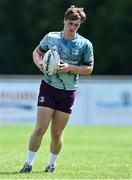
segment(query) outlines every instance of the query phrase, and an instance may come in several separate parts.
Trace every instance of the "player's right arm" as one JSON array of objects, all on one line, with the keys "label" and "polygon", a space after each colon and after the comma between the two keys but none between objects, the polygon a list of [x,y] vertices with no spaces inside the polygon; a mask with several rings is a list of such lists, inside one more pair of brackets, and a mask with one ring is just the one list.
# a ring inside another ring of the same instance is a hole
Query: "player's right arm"
[{"label": "player's right arm", "polygon": [[33,52],[32,56],[33,54],[33,61],[35,64],[40,70],[41,71],[43,72],[42,59],[43,55],[44,57],[44,53],[42,53],[37,47]]}]

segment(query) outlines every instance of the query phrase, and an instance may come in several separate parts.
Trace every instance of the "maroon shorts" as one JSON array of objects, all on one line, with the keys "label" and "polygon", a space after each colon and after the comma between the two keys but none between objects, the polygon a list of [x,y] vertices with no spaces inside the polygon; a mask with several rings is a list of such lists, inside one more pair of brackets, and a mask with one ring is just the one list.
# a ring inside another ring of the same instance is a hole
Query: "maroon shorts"
[{"label": "maroon shorts", "polygon": [[42,82],[40,86],[39,94],[38,99],[38,104],[36,105],[41,106],[49,107],[53,109],[68,113],[70,114],[72,110],[72,108],[75,98],[75,92],[77,91],[73,90],[63,90],[55,88],[51,86],[43,81]]}]

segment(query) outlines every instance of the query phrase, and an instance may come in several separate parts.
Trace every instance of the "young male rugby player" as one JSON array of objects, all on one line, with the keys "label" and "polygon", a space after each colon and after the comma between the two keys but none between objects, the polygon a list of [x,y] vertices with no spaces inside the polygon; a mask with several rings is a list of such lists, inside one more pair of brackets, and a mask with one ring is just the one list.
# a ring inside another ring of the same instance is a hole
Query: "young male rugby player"
[{"label": "young male rugby player", "polygon": [[81,24],[83,24],[86,19],[86,15],[83,8],[79,8],[74,6],[70,6],[67,10],[64,17],[64,29],[60,32],[51,32],[44,36],[44,37],[36,48],[33,52],[33,60],[37,67],[42,71],[42,55],[50,49],[56,49],[59,53],[62,60],[63,60],[59,67],[57,74],[49,76],[45,74],[43,77],[42,82],[40,88],[38,99],[37,116],[36,126],[31,135],[29,142],[28,152],[28,156],[26,162],[23,167],[20,171],[20,173],[29,173],[32,169],[33,161],[38,150],[41,144],[42,138],[51,122],[51,134],[50,151],[50,155],[49,160],[45,172],[53,172],[55,169],[55,163],[59,153],[62,147],[63,141],[63,131],[67,124],[70,117],[72,111],[72,107],[74,102],[78,79],[79,74],[84,75],[88,75],[92,73],[94,61],[92,43],[87,39],[78,34],[77,32]]}]

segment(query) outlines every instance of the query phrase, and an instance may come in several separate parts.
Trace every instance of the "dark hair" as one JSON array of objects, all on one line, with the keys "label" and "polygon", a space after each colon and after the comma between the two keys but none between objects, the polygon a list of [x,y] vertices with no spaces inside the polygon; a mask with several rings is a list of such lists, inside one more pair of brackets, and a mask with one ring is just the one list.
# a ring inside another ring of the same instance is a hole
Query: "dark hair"
[{"label": "dark hair", "polygon": [[65,20],[73,20],[71,21],[76,20],[80,19],[81,20],[81,24],[83,24],[86,19],[86,15],[84,11],[84,8],[75,7],[74,5],[73,5],[69,7],[65,13],[65,17],[64,15]]}]

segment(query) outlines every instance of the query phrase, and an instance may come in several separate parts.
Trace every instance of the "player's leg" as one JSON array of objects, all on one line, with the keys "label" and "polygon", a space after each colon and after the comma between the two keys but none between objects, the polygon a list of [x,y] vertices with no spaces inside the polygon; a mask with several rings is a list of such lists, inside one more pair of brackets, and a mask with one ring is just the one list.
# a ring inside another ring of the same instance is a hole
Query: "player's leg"
[{"label": "player's leg", "polygon": [[40,87],[38,99],[37,120],[36,125],[34,130],[32,134],[31,135],[29,142],[29,146],[28,153],[27,162],[24,167],[20,170],[20,173],[30,172],[32,167],[34,156],[35,158],[36,153],[38,150],[40,146],[42,139],[43,136],[47,129],[54,111],[54,99],[51,92],[50,87],[49,85],[48,85],[42,80]]},{"label": "player's leg", "polygon": [[53,109],[46,107],[40,107],[42,106],[38,107],[37,112],[37,120],[35,128],[33,131],[33,133],[31,135],[29,142],[29,150],[32,151],[37,152],[40,146],[42,139],[42,138],[48,127],[54,111]]},{"label": "player's leg", "polygon": [[50,157],[48,163],[48,165],[45,171],[46,172],[52,172],[54,171],[54,167],[57,156],[59,153],[62,147],[63,143],[63,133],[64,129],[66,126],[70,117],[70,114],[66,113],[61,111],[55,110],[51,124],[51,136],[50,153]]},{"label": "player's leg", "polygon": [[29,141],[28,154],[27,160],[23,167],[20,171],[20,173],[29,173],[32,169],[33,161],[35,157],[36,153],[38,150],[41,144],[42,138],[48,127],[53,113],[54,111],[53,109],[46,107],[40,107],[42,106],[38,107],[37,112],[37,120],[35,128],[32,133]]},{"label": "player's leg", "polygon": [[54,167],[55,161],[61,149],[63,142],[63,131],[67,124],[70,117],[70,116],[72,109],[73,104],[75,99],[75,91],[56,90],[55,96],[56,100],[55,109],[56,109],[54,112],[51,124],[51,135],[50,156],[48,163],[48,165],[45,171],[46,172],[52,172],[54,171]]},{"label": "player's leg", "polygon": [[53,154],[59,154],[60,151],[63,143],[63,131],[67,124],[70,117],[70,114],[66,113],[61,111],[55,110],[51,124],[51,142],[50,149]]}]

